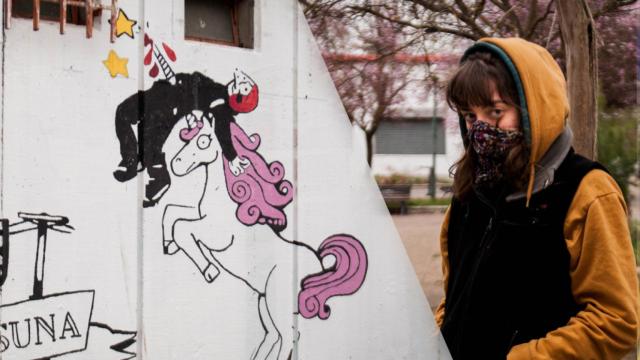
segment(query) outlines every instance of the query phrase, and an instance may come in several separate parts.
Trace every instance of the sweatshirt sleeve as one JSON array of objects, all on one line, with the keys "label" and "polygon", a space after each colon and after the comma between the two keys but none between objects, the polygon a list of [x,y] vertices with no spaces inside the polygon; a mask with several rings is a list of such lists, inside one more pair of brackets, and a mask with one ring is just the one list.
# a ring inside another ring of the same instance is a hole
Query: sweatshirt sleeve
[{"label": "sweatshirt sleeve", "polygon": [[[449,207],[446,212],[443,222],[441,226],[440,237],[440,245],[442,266],[443,278],[443,285],[446,295],[446,290],[447,288],[449,271],[448,252],[447,240],[450,211],[451,207]],[[444,317],[445,301],[445,296],[443,298],[437,307],[435,314],[435,319],[437,326],[441,328]]]},{"label": "sweatshirt sleeve", "polygon": [[507,360],[537,359],[618,359],[630,352],[637,340],[638,322],[638,280],[627,220],[626,207],[620,191],[613,179],[603,171],[595,170],[586,175],[578,189],[565,219],[564,233],[570,255],[570,274],[574,299],[583,309],[564,326],[548,333],[545,337],[512,347]]}]

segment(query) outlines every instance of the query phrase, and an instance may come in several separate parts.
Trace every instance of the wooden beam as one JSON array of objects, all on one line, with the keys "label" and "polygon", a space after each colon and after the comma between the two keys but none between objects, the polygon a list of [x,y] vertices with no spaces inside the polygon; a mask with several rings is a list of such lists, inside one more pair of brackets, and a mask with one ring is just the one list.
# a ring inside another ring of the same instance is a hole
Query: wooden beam
[{"label": "wooden beam", "polygon": [[231,14],[232,22],[232,30],[233,42],[235,46],[239,46],[240,44],[239,34],[238,17],[238,6],[236,2],[232,6]]},{"label": "wooden beam", "polygon": [[116,24],[118,11],[117,0],[113,0],[111,1],[111,5],[110,28],[110,41],[111,43],[115,43],[116,37]]},{"label": "wooden beam", "polygon": [[[94,0],[33,0],[33,31],[39,31],[41,2],[56,3],[60,3],[59,18],[60,35],[65,33],[67,19],[67,11],[69,6],[78,7],[84,7],[86,16],[86,37],[91,39],[93,31],[94,13],[96,9],[107,9],[111,11],[111,18],[110,40],[113,44],[116,39],[116,22],[118,10],[117,0],[111,0],[111,6],[98,4],[94,6]],[[6,29],[11,28],[12,8],[12,4],[13,0],[3,0],[4,12],[4,24]],[[74,23],[78,19],[73,19]]]},{"label": "wooden beam", "polygon": [[33,28],[34,32],[39,30],[40,12],[40,0],[33,0]]},{"label": "wooden beam", "polygon": [[14,0],[4,0],[5,5],[5,27],[6,29],[10,29],[11,25],[12,9],[12,1]]},{"label": "wooden beam", "polygon": [[65,33],[65,29],[67,8],[66,0],[60,0],[60,34],[64,34]]},{"label": "wooden beam", "polygon": [[87,39],[92,37],[93,23],[93,5],[92,0],[86,0],[85,4],[86,16],[86,35]]}]

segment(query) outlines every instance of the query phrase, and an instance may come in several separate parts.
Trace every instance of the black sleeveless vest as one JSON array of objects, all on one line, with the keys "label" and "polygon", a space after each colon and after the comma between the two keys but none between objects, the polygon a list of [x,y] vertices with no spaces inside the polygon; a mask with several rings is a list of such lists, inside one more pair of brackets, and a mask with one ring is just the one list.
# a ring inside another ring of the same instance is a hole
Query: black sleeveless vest
[{"label": "black sleeveless vest", "polygon": [[449,279],[446,291],[445,314],[441,330],[454,359],[504,359],[512,346],[545,336],[548,332],[563,326],[582,309],[573,299],[569,271],[570,257],[563,234],[564,220],[579,183],[588,172],[594,169],[604,169],[601,165],[576,154],[571,150],[555,174],[553,184],[532,196],[529,208],[525,206],[526,198],[506,203],[502,195],[496,201],[491,201],[478,192],[463,203],[454,198],[451,206],[448,239]]}]

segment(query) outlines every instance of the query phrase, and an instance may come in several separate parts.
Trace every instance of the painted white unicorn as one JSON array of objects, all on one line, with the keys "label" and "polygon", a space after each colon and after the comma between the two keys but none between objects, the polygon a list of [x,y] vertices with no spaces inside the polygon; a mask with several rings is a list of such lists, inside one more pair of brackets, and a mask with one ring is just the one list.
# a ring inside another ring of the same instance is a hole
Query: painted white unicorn
[{"label": "painted white unicorn", "polygon": [[[257,151],[261,138],[256,134],[249,136],[235,123],[231,123],[232,142],[239,157],[245,161],[246,167],[242,173],[236,175],[232,172],[228,161],[222,154],[220,145],[214,131],[216,121],[213,115],[195,112],[188,117],[188,126],[180,131],[180,137],[186,143],[170,162],[171,170],[177,176],[187,176],[200,167],[205,169],[206,179],[199,203],[195,206],[168,205],[163,216],[163,228],[166,253],[173,254],[182,250],[194,263],[208,282],[214,281],[222,269],[245,284],[258,294],[258,310],[265,334],[252,359],[287,359],[293,346],[294,336],[291,326],[292,321],[290,292],[295,246],[298,262],[298,274],[310,274],[299,282],[297,312],[305,318],[318,317],[326,320],[331,313],[326,301],[332,296],[353,294],[361,287],[367,272],[367,254],[361,243],[351,235],[339,234],[330,236],[316,249],[298,241],[285,239],[281,234],[288,224],[284,209],[293,199],[293,185],[284,179],[285,169],[279,161],[267,162]],[[330,266],[322,267],[322,260],[330,254],[336,261]]]}]

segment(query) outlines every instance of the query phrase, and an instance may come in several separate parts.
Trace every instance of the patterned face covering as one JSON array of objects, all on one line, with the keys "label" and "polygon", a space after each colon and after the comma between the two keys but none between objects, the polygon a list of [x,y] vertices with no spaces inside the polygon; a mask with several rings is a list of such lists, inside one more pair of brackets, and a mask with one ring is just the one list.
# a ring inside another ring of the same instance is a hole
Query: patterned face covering
[{"label": "patterned face covering", "polygon": [[490,125],[482,121],[475,121],[468,133],[470,145],[473,147],[478,159],[476,166],[474,183],[477,185],[487,186],[491,186],[496,184],[502,180],[504,172],[502,168],[510,149],[524,140],[524,135],[521,131],[515,130],[505,130]]}]

